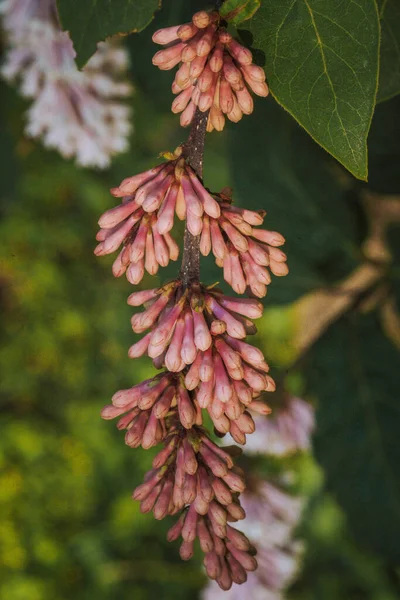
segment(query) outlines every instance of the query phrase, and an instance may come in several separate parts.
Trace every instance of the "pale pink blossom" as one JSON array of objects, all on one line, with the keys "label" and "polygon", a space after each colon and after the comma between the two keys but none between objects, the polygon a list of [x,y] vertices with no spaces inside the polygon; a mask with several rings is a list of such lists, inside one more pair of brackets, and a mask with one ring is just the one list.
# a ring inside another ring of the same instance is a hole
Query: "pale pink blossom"
[{"label": "pale pink blossom", "polygon": [[79,71],[75,62],[75,52],[68,33],[60,30],[55,0],[5,0],[0,6],[9,43],[2,74],[9,81],[18,81],[22,95],[33,100],[27,115],[26,134],[31,137],[43,139],[44,146],[58,150],[65,158],[75,157],[78,164],[103,168],[109,165],[112,156],[127,149],[130,130],[130,108],[120,100],[131,94],[131,87],[123,78],[129,65],[126,51],[107,43],[99,44],[98,51],[89,61],[83,71]]},{"label": "pale pink blossom", "polygon": [[259,579],[256,570],[256,572],[248,574],[247,582],[242,585],[233,584],[230,590],[226,591],[220,588],[216,582],[210,581],[202,593],[202,600],[242,600],[245,598],[249,600],[285,600],[281,592],[282,591],[269,590]]},{"label": "pale pink blossom", "polygon": [[256,426],[256,433],[249,438],[246,448],[246,454],[262,454],[279,456],[283,456],[297,452],[309,450],[311,445],[311,437],[315,424],[314,410],[309,403],[295,396],[287,396],[272,412],[267,418],[259,415],[254,415],[254,419]]}]

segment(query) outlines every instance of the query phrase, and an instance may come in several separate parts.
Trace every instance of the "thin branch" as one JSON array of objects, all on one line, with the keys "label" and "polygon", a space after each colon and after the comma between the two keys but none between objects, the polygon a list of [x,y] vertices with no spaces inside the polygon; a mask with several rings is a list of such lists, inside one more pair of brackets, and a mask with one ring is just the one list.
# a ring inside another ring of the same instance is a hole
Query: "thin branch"
[{"label": "thin branch", "polygon": [[[201,180],[203,173],[203,165],[204,147],[207,123],[208,119],[208,112],[202,112],[197,108],[193,121],[189,137],[183,149],[183,155]],[[191,283],[200,281],[200,235],[194,237],[185,226],[183,255],[180,276],[182,282],[185,287],[189,286]]]}]

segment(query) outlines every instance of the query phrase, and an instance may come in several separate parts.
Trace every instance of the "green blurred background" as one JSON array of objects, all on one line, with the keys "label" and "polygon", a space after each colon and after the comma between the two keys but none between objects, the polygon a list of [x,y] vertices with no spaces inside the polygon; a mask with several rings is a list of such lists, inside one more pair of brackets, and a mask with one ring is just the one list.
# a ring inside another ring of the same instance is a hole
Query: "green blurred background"
[{"label": "green blurred background", "polygon": [[[125,177],[151,166],[161,150],[171,150],[187,136],[169,110],[171,74],[158,71],[150,65],[152,29],[182,21],[184,14],[192,12],[197,3],[167,2],[149,29],[129,39],[135,93],[132,99],[134,123],[130,153],[116,158],[108,172],[82,170],[22,136],[26,104],[14,90],[1,83],[0,117],[1,121],[0,160],[2,171],[0,242],[1,252],[0,291],[1,312],[0,561],[0,600],[112,600],[187,600],[198,597],[205,582],[199,555],[186,564],[179,559],[178,546],[164,541],[171,521],[156,522],[151,515],[141,515],[130,494],[150,466],[154,452],[128,449],[113,423],[101,421],[99,411],[117,389],[131,386],[153,372],[148,359],[129,361],[126,350],[134,342],[129,322],[131,311],[125,301],[132,288],[125,279],[115,280],[111,273],[112,256],[98,259],[93,256],[99,214],[114,204],[108,190]],[[324,155],[273,101],[256,100],[255,116],[206,139],[205,184],[214,190],[233,184],[238,203],[267,209],[271,228],[277,227],[289,239],[288,251],[292,274],[284,280],[273,280],[259,337],[275,372],[282,375],[295,356],[291,341],[297,318],[290,304],[305,293],[346,275],[356,264],[366,225],[358,204],[349,200],[349,186],[340,186],[335,171]],[[307,544],[302,573],[285,597],[295,600],[394,600],[400,597],[398,575],[379,558],[359,548],[349,534],[346,519],[331,497],[323,492],[323,475],[311,456],[302,455],[282,461],[265,461],[265,470],[287,469],[295,475],[295,490],[310,498],[298,535]],[[289,378],[289,388],[301,395],[305,385],[301,369]],[[210,260],[203,263],[203,280],[213,282],[220,276]],[[161,274],[164,280],[174,273],[175,265]],[[143,286],[154,285],[154,279],[145,278]],[[332,212],[332,198],[341,198]]]}]

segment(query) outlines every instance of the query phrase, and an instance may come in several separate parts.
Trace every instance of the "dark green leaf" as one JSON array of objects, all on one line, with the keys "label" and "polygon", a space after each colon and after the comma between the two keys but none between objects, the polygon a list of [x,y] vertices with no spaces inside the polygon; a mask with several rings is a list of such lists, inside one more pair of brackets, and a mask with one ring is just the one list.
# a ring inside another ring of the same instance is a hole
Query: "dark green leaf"
[{"label": "dark green leaf", "polygon": [[317,459],[325,470],[326,484],[346,513],[349,526],[357,540],[390,561],[398,563],[400,559],[400,540],[398,534],[400,526],[400,446],[398,442],[398,433],[400,429],[400,406],[398,402],[400,383],[399,356],[397,350],[382,332],[377,314],[365,316],[354,316],[335,324],[317,344],[312,353],[310,362],[312,391],[318,398],[317,425],[314,443]]},{"label": "dark green leaf", "polygon": [[161,0],[57,0],[62,27],[70,32],[77,55],[77,63],[81,68],[96,51],[97,43],[116,34],[126,34],[140,31],[145,28],[152,19],[155,12],[160,6]]},{"label": "dark green leaf", "polygon": [[384,194],[400,194],[400,171],[399,167],[400,161],[400,97],[395,97],[388,101],[377,106],[374,116],[369,137],[368,151],[369,159],[369,176],[368,187],[376,192]]},{"label": "dark green leaf", "polygon": [[387,236],[388,245],[393,259],[393,263],[390,273],[392,290],[394,295],[397,312],[400,316],[400,226],[392,225],[389,229]]},{"label": "dark green leaf", "polygon": [[251,18],[256,12],[260,8],[261,0],[226,0],[219,11],[222,17],[235,25],[238,25],[244,21]]},{"label": "dark green leaf", "polygon": [[380,72],[378,96],[378,101],[384,101],[400,93],[400,3],[396,0],[378,0],[378,4],[381,24],[381,45]]},{"label": "dark green leaf", "polygon": [[268,292],[268,300],[275,302],[291,302],[310,290],[332,282],[348,274],[355,265],[357,231],[351,204],[329,168],[327,156],[276,103],[270,100],[259,100],[253,115],[231,128],[229,151],[231,156],[234,197],[238,204],[255,209],[266,209],[265,228],[280,231],[286,238],[285,250],[288,254],[289,276],[274,280]]},{"label": "dark green leaf", "polygon": [[358,178],[367,180],[367,137],[375,104],[378,73],[379,27],[377,8],[374,0],[345,1],[341,0],[264,0],[260,9],[247,26],[254,37],[253,46],[265,53],[265,68],[272,93],[277,100],[308,132],[313,138]]}]

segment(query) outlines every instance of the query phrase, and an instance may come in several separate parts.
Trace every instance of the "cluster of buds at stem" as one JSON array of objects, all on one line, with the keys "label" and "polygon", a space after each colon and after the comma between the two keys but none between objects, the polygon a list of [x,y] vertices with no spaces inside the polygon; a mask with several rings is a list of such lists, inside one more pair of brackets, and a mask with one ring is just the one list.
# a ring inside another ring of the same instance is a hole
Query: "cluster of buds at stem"
[{"label": "cluster of buds at stem", "polygon": [[236,123],[245,115],[253,113],[253,101],[249,89],[259,96],[267,96],[269,92],[265,79],[265,72],[261,67],[254,65],[251,51],[236,41],[221,23],[221,18],[218,12],[200,11],[194,15],[190,23],[158,30],[153,36],[154,43],[169,46],[157,52],[153,58],[153,64],[164,70],[169,70],[180,64],[172,86],[173,93],[178,94],[172,105],[172,112],[181,114],[180,122],[183,127],[192,123],[197,107],[202,112],[210,111],[207,129],[221,131],[225,124],[225,117]]},{"label": "cluster of buds at stem", "polygon": [[[135,292],[128,298],[128,304],[135,306],[144,305],[145,310],[132,316],[132,329],[139,334],[151,330],[129,349],[129,356],[134,359],[147,353],[153,360],[156,368],[166,367],[170,373],[183,372],[187,411],[180,410],[182,426],[191,428],[195,422],[199,423],[199,409],[207,409],[217,431],[223,434],[230,433],[237,443],[245,444],[246,435],[255,431],[254,421],[247,409],[254,409],[263,414],[270,412],[266,406],[254,401],[263,391],[275,391],[275,383],[268,374],[269,368],[260,350],[244,341],[247,335],[257,332],[252,319],[262,316],[262,306],[256,299],[229,298],[215,288],[194,284],[185,288],[179,279],[159,288]],[[193,390],[192,398],[187,394]]]},{"label": "cluster of buds at stem", "polygon": [[212,194],[205,187],[182,155],[183,147],[179,146],[173,154],[166,154],[171,159],[143,173],[127,178],[117,187],[110,190],[114,197],[122,198],[122,204],[106,211],[99,220],[100,229],[97,235],[98,245],[95,250],[97,256],[113,253],[122,245],[122,249],[113,265],[113,274],[118,277],[125,273],[132,284],[137,284],[142,280],[145,270],[152,275],[156,274],[160,266],[167,266],[170,260],[178,260],[179,248],[170,233],[174,225],[175,214],[182,220],[186,220],[187,228],[192,235],[201,235],[200,252],[206,257],[212,250],[218,265],[223,267],[225,279],[237,293],[242,294],[248,287],[254,296],[263,297],[271,280],[270,272],[280,277],[288,273],[285,253],[278,248],[285,242],[282,234],[257,227],[263,224],[265,211],[253,211],[233,206],[230,192],[227,188],[219,194]]},{"label": "cluster of buds at stem", "polygon": [[176,260],[179,255],[179,248],[170,234],[173,227],[175,214],[182,220],[186,220],[187,226],[192,235],[201,234],[204,214],[212,218],[218,218],[220,214],[219,204],[204,187],[192,169],[181,155],[183,150],[180,145],[173,154],[167,153],[168,161],[137,175],[127,178],[117,187],[111,189],[112,196],[123,199],[121,204],[105,212],[99,219],[100,229],[96,237],[99,243],[94,252],[99,256],[114,253],[122,244],[122,249],[113,265],[113,273],[117,278],[126,272],[127,278],[132,284],[137,284],[143,279],[145,269],[151,276],[157,273],[159,266],[167,266],[170,260]]},{"label": "cluster of buds at stem", "polygon": [[113,419],[120,416],[117,426],[119,430],[126,430],[125,441],[128,446],[135,448],[141,446],[145,449],[151,448],[164,440],[167,434],[167,425],[165,420],[172,407],[177,407],[180,391],[177,379],[172,373],[163,372],[131,388],[116,392],[112,399],[112,404],[104,407],[100,415],[105,419]]},{"label": "cluster of buds at stem", "polygon": [[212,251],[215,257],[217,265],[223,268],[224,278],[236,293],[243,294],[248,287],[252,294],[260,298],[265,296],[267,292],[267,287],[271,281],[269,270],[276,276],[284,276],[288,274],[287,258],[285,253],[278,248],[285,243],[284,237],[277,232],[256,228],[264,222],[265,211],[253,211],[233,206],[231,192],[228,188],[213,196],[218,200],[220,208],[220,214],[217,219],[204,214],[200,246],[201,253],[206,256]]},{"label": "cluster of buds at stem", "polygon": [[204,562],[207,573],[212,579],[216,579],[223,589],[229,589],[233,583],[244,583],[247,578],[247,571],[254,571],[257,566],[254,549],[245,535],[229,524],[245,518],[245,513],[240,504],[238,494],[246,488],[241,470],[235,467],[231,455],[237,454],[237,447],[221,449],[211,441],[202,427],[195,426],[189,430],[183,430],[173,410],[168,418],[169,429],[162,449],[153,459],[153,469],[147,473],[144,482],[135,489],[133,498],[139,501],[142,513],[153,511],[155,518],[160,519],[181,512],[179,519],[169,531],[167,537],[169,541],[174,541],[181,536],[180,554],[183,560],[188,560],[193,556],[194,541],[198,539],[201,549],[205,553]]}]

